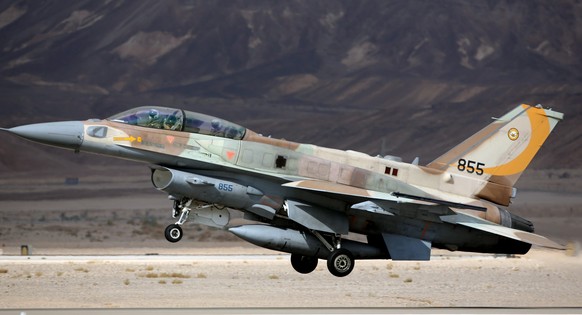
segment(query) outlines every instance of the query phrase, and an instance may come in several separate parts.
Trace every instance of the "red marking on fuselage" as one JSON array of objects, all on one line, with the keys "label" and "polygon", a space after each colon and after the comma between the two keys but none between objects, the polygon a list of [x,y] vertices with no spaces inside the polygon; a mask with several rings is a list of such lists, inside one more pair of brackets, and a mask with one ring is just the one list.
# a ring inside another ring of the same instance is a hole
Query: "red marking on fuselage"
[{"label": "red marking on fuselage", "polygon": [[235,154],[235,152],[233,151],[226,151],[226,153],[228,160],[232,160],[234,158]]},{"label": "red marking on fuselage", "polygon": [[170,135],[166,136],[166,138],[170,144],[174,144],[173,143],[175,139],[175,137],[173,136],[168,136]]}]

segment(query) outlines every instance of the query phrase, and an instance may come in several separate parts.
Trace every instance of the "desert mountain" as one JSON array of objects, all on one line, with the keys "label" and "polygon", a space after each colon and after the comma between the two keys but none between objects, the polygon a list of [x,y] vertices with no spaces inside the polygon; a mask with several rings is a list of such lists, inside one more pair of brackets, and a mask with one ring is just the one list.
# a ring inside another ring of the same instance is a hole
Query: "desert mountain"
[{"label": "desert mountain", "polygon": [[[489,123],[492,116],[500,116],[519,103],[541,104],[566,113],[566,120],[558,126],[532,165],[537,168],[578,168],[582,166],[582,127],[577,123],[582,117],[582,6],[578,1],[428,1],[156,1],[0,1],[0,127],[36,122],[106,117],[134,106],[163,105],[203,112],[234,121],[261,133],[302,142],[375,154],[401,155],[407,162],[418,155],[425,164]],[[2,133],[0,141],[0,170],[65,169],[75,165],[112,163],[112,159],[67,155],[63,161],[63,152],[36,146]]]}]

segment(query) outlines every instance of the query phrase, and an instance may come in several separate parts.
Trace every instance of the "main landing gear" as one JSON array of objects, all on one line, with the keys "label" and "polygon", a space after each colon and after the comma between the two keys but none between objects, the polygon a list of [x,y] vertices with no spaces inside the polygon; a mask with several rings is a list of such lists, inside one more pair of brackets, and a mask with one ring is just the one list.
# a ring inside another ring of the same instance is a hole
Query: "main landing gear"
[{"label": "main landing gear", "polygon": [[346,249],[341,248],[332,252],[328,258],[327,263],[328,270],[335,276],[340,277],[344,277],[351,273],[354,267],[355,260],[351,252]]},{"label": "main landing gear", "polygon": [[[355,264],[355,260],[353,254],[348,250],[341,247],[341,238],[337,236],[333,237],[333,240],[336,246],[332,246],[318,231],[311,231],[327,248],[331,252],[327,259],[327,267],[330,273],[338,277],[344,277],[348,275],[353,271]],[[291,265],[298,273],[306,274],[315,270],[318,264],[318,257],[305,256],[298,254],[291,254]]]},{"label": "main landing gear", "polygon": [[298,272],[303,274],[307,274],[310,273],[315,270],[318,264],[318,259],[317,257],[313,257],[305,256],[297,254],[291,254],[291,264],[294,269]]}]

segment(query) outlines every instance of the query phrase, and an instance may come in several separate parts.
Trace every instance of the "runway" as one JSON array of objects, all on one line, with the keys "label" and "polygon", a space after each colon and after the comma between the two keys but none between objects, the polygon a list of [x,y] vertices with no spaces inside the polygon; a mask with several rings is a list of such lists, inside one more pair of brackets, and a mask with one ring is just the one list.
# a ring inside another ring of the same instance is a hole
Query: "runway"
[{"label": "runway", "polygon": [[59,255],[33,256],[0,256],[0,262],[19,262],[28,261],[53,263],[62,262],[149,262],[181,262],[204,261],[213,261],[217,262],[224,261],[234,262],[251,261],[276,261],[285,259],[289,260],[289,255],[284,254],[278,255],[189,255],[165,255],[151,254],[149,255],[73,255],[69,256]]},{"label": "runway", "polygon": [[171,309],[91,309],[25,310],[0,310],[0,315],[64,315],[68,314],[103,315],[154,315],[162,314],[175,315],[206,314],[210,315],[219,314],[232,315],[241,314],[580,314],[582,309],[578,308],[256,308],[234,309],[222,309],[218,308],[214,309],[205,308]]},{"label": "runway", "polygon": [[133,314],[149,309],[187,309],[188,313],[210,313],[243,314],[280,313],[285,314],[308,313],[366,314],[389,313],[401,313],[400,308],[413,308],[416,313],[433,312],[454,313],[458,310],[473,313],[483,311],[511,313],[526,308],[525,313],[535,312],[529,307],[542,308],[544,313],[582,306],[582,258],[569,257],[560,251],[535,250],[520,258],[503,258],[486,255],[464,255],[442,254],[427,262],[397,262],[384,260],[358,261],[353,273],[343,278],[334,277],[327,270],[325,262],[321,261],[314,272],[306,275],[295,272],[290,265],[288,254],[246,254],[243,249],[233,255],[216,254],[176,255],[135,255],[15,256],[0,256],[0,309],[16,314],[15,310],[26,310],[27,314],[40,314],[40,309],[82,309],[87,310],[115,309]]},{"label": "runway", "polygon": [[[264,254],[243,254],[201,255],[169,255],[147,254],[145,255],[50,255],[28,256],[17,256],[13,255],[7,256],[0,256],[0,261],[5,263],[29,261],[53,263],[60,262],[94,262],[98,261],[105,262],[180,262],[205,261],[213,261],[217,262],[224,261],[232,262],[255,261],[289,261],[291,255],[287,254],[276,254],[272,255]],[[466,254],[444,255],[432,255],[430,260],[478,260],[501,259],[510,259],[512,256],[504,255]]]}]

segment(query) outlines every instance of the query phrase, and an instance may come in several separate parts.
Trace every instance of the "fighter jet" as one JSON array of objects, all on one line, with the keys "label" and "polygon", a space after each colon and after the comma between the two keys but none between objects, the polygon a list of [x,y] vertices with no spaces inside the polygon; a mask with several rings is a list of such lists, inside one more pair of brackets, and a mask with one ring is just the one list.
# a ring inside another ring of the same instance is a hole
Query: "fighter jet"
[{"label": "fighter jet", "polygon": [[[429,164],[421,167],[416,160],[410,164],[393,157],[372,156],[359,152],[338,150],[267,137],[229,121],[199,113],[166,107],[139,107],[99,120],[54,122],[26,125],[4,130],[29,140],[70,150],[88,152],[147,163],[151,171],[151,180],[154,187],[167,193],[172,203],[171,213],[176,222],[165,228],[165,238],[171,242],[178,242],[183,236],[183,227],[187,220],[229,231],[246,241],[265,248],[290,253],[291,266],[298,272],[306,274],[315,270],[320,259],[325,260],[330,273],[339,277],[350,275],[358,259],[429,260],[432,248],[485,253],[526,254],[532,245],[562,249],[561,245],[535,233],[531,222],[506,210],[516,193],[515,184],[564,114],[549,109],[522,104],[516,107]],[[231,224],[231,218],[236,213],[244,215],[244,224]],[[359,242],[349,235],[364,235]]]}]

